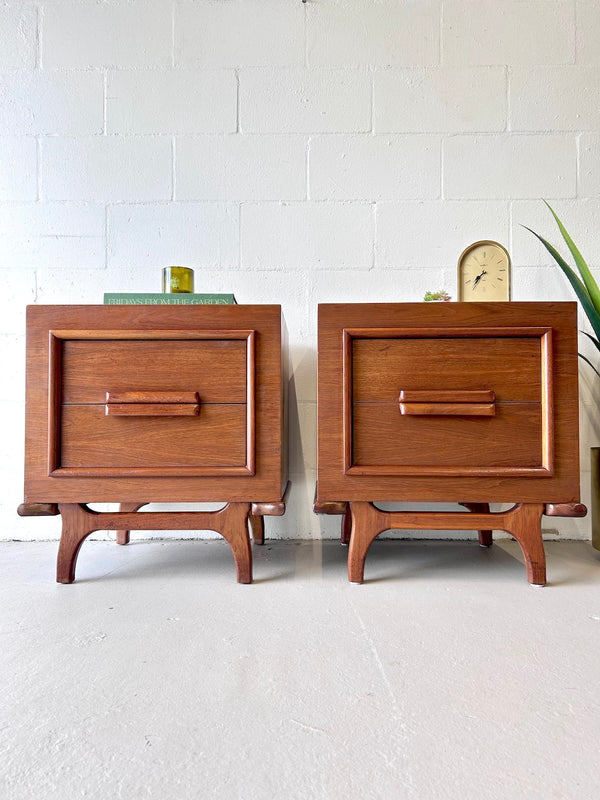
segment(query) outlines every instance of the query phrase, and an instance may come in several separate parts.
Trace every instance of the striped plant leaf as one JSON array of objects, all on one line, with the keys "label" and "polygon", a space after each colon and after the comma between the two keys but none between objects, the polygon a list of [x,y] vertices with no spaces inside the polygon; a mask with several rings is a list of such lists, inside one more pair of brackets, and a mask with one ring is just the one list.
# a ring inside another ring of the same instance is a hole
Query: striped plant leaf
[{"label": "striped plant leaf", "polygon": [[[584,331],[581,331],[594,345],[600,353],[600,289],[586,262],[559,218],[548,202],[544,201],[554,218],[562,236],[569,249],[581,278],[576,273],[567,263],[556,249],[541,236],[525,226],[544,246],[552,256],[571,284],[596,336],[595,337]],[[579,355],[594,371],[600,378],[600,370],[584,355],[580,352]]]},{"label": "striped plant leaf", "polygon": [[571,267],[566,262],[554,247],[542,237],[527,226],[523,226],[533,234],[545,247],[553,257],[568,279],[571,284],[598,339],[600,340],[600,315],[596,309],[588,292],[584,284]]},{"label": "striped plant leaf", "polygon": [[587,357],[580,353],[579,352],[579,357],[589,365],[598,376],[599,377],[600,377],[600,373],[598,370]]},{"label": "striped plant leaf", "polygon": [[578,270],[595,307],[596,311],[600,314],[600,289],[596,281],[592,275],[586,262],[562,223],[553,209],[545,200],[544,202],[552,214],[567,245],[572,255]]}]

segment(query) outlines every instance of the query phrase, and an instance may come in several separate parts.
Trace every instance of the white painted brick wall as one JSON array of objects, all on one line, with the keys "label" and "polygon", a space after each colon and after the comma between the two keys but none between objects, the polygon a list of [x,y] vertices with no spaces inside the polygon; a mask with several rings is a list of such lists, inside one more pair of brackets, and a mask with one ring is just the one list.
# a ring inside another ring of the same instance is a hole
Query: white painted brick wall
[{"label": "white painted brick wall", "polygon": [[108,75],[107,102],[107,133],[112,134],[183,134],[190,133],[235,132],[237,127],[237,81],[233,70],[204,71],[181,69],[162,71],[145,69],[141,70],[111,70]]},{"label": "white painted brick wall", "polygon": [[558,197],[574,197],[576,192],[577,151],[575,138],[562,135],[521,135],[458,136],[446,138],[444,145],[444,196],[449,199],[482,199]]},{"label": "white painted brick wall", "polygon": [[306,200],[306,176],[307,142],[306,137],[298,135],[266,135],[255,135],[178,137],[176,148],[175,177],[175,199],[179,200],[292,201]]},{"label": "white painted brick wall", "polygon": [[600,126],[600,72],[598,65],[586,66],[548,66],[524,68],[515,68],[511,73],[511,104],[510,127],[514,130],[543,131],[581,131],[598,130]]},{"label": "white painted brick wall", "polygon": [[108,265],[123,270],[132,268],[151,269],[156,273],[156,291],[160,291],[158,277],[160,273],[159,265],[180,264],[211,269],[234,268],[239,266],[239,207],[234,204],[177,203],[173,204],[117,204],[108,209]]},{"label": "white painted brick wall", "polygon": [[40,33],[42,63],[45,68],[59,68],[144,67],[148,66],[167,67],[172,64],[172,40],[173,14],[172,3],[161,0],[121,0],[97,3],[86,0],[75,2],[42,3],[42,15]]},{"label": "white painted brick wall", "polygon": [[299,66],[304,63],[304,38],[305,16],[300,3],[277,0],[247,0],[241,3],[212,0],[205,2],[184,1],[176,4],[174,32],[174,60],[179,65],[190,65],[210,68],[248,66],[259,67],[276,67]]},{"label": "white painted brick wall", "polygon": [[[375,266],[379,268],[394,269],[401,267],[416,269],[432,268],[441,269],[451,264],[462,251],[466,243],[480,239],[482,231],[486,231],[486,238],[502,242],[509,241],[509,201],[472,201],[468,202],[435,200],[417,202],[377,203],[377,228]],[[430,231],[426,237],[423,231]]]},{"label": "white painted brick wall", "polygon": [[571,0],[558,0],[551,2],[547,0],[443,0],[443,65],[522,65],[567,64],[574,63],[576,34],[575,19],[575,3]]},{"label": "white painted brick wall", "polygon": [[134,201],[139,199],[152,200],[170,200],[172,196],[172,142],[170,137],[164,136],[140,137],[99,136],[74,138],[45,137],[41,144],[40,182],[42,199],[102,202]]},{"label": "white painted brick wall", "polygon": [[15,137],[2,135],[1,139],[0,156],[0,202],[23,201],[36,201],[38,192],[37,183],[38,162],[36,138],[30,137]]},{"label": "white painted brick wall", "polygon": [[328,269],[343,268],[352,269],[369,268],[373,263],[374,219],[373,207],[367,203],[296,203],[290,204],[272,203],[252,204],[243,205],[241,226],[242,248],[242,264],[250,269]]},{"label": "white painted brick wall", "polygon": [[84,264],[86,269],[104,269],[106,261],[105,208],[103,204],[63,203],[19,203],[21,204],[0,204],[0,269],[42,269],[50,267],[76,269]]},{"label": "white painted brick wall", "polygon": [[366,132],[371,130],[372,76],[364,69],[320,69],[260,69],[240,71],[240,129],[247,133],[267,133],[271,132],[300,133]]},{"label": "white painted brick wall", "polygon": [[38,12],[35,6],[18,3],[9,5],[3,4],[0,8],[0,31],[2,31],[2,47],[0,47],[0,69],[31,69],[35,67],[37,58],[37,38],[38,30],[37,26]]},{"label": "white painted brick wall", "polygon": [[307,9],[308,57],[309,65],[344,66],[355,63],[372,66],[426,65],[440,62],[440,24],[442,3],[438,0],[419,0],[415,2],[398,2],[394,0],[339,0],[331,2],[315,2]]},{"label": "white painted brick wall", "polygon": [[578,187],[580,196],[585,197],[597,198],[600,192],[600,135],[598,132],[582,134],[579,140],[579,183]]},{"label": "white painted brick wall", "polygon": [[388,200],[438,198],[441,190],[441,143],[440,138],[426,135],[404,136],[366,134],[357,136],[337,135],[314,137],[311,141],[309,155],[309,196],[311,200]]},{"label": "white painted brick wall", "polygon": [[390,69],[374,72],[374,114],[373,127],[376,132],[413,132],[468,133],[503,131],[506,127],[507,89],[506,69],[502,67],[470,67],[466,68],[435,67],[429,68]]},{"label": "white painted brick wall", "polygon": [[600,40],[600,16],[598,13],[598,5],[597,0],[577,0],[576,7],[577,22],[576,31],[577,63],[584,64],[600,64],[600,49],[597,44]]},{"label": "white painted brick wall", "polygon": [[[1,388],[0,538],[49,538],[60,533],[56,519],[19,519],[14,512],[22,497],[24,362],[24,310],[27,303],[98,303],[104,291],[158,291],[161,267],[173,262],[194,266],[198,290],[235,293],[240,302],[282,302],[290,336],[292,495],[287,516],[267,521],[270,536],[338,536],[340,520],[314,516],[311,507],[316,471],[316,317],[318,302],[419,301],[426,290],[444,288],[456,294],[456,258],[468,243],[483,237],[506,243],[513,257],[514,299],[573,299],[565,279],[523,224],[561,244],[542,197],[550,199],[600,278],[600,3],[593,0],[297,0],[4,0],[0,6],[0,276],[3,288],[0,336],[6,380]],[[589,445],[600,443],[597,379],[581,365],[582,497],[589,498]],[[564,536],[590,537],[590,520],[552,522]]]},{"label": "white painted brick wall", "polygon": [[0,74],[0,95],[3,99],[0,111],[0,127],[4,132],[20,136],[27,136],[39,134],[77,136],[102,134],[104,124],[104,79],[100,72],[81,71],[65,72],[53,70],[43,71],[14,71],[7,74]]}]

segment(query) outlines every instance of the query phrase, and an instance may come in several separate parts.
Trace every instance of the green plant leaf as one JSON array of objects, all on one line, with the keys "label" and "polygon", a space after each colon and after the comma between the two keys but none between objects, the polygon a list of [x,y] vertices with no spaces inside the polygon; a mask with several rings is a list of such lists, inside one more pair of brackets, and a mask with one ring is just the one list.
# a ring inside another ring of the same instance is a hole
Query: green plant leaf
[{"label": "green plant leaf", "polygon": [[593,343],[596,348],[596,349],[600,351],[600,341],[589,334],[588,332],[584,331],[580,331],[581,333],[587,337]]},{"label": "green plant leaf", "polygon": [[556,213],[550,205],[544,200],[546,205],[552,214],[567,245],[573,257],[582,279],[595,307],[596,311],[600,313],[600,289],[587,264]]},{"label": "green plant leaf", "polygon": [[600,314],[596,309],[588,292],[584,284],[574,271],[566,262],[554,247],[542,237],[534,231],[526,226],[523,226],[533,234],[545,247],[555,260],[566,276],[571,284],[598,339],[600,339]]},{"label": "green plant leaf", "polygon": [[579,357],[587,363],[600,378],[600,373],[598,370],[587,357],[580,353],[579,352]]}]

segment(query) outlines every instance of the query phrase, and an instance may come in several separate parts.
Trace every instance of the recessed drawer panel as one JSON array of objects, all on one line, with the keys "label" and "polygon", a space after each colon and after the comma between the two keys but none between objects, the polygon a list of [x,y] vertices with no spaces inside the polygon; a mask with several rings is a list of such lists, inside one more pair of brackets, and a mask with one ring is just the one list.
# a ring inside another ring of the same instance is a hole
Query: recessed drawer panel
[{"label": "recessed drawer panel", "polygon": [[352,340],[353,402],[382,402],[397,403],[400,390],[453,390],[460,391],[493,390],[497,402],[541,402],[541,346],[539,337],[473,337],[466,338],[356,338]]},{"label": "recessed drawer panel", "polygon": [[107,392],[147,391],[197,392],[202,403],[245,403],[247,395],[247,343],[245,339],[152,339],[93,339],[85,340],[67,339],[62,344],[62,402],[68,404],[105,403]]},{"label": "recessed drawer panel", "polygon": [[246,463],[246,404],[205,404],[197,416],[106,416],[104,405],[66,405],[62,406],[60,457],[60,468],[65,469],[98,469],[113,468],[122,469],[243,467]]},{"label": "recessed drawer panel", "polygon": [[364,403],[353,406],[353,444],[352,467],[408,467],[414,475],[419,473],[419,468],[424,468],[423,474],[427,474],[427,468],[456,468],[458,473],[463,468],[542,468],[542,413],[540,404],[507,403],[495,405],[495,415],[490,417],[434,416],[402,416],[397,404]]}]

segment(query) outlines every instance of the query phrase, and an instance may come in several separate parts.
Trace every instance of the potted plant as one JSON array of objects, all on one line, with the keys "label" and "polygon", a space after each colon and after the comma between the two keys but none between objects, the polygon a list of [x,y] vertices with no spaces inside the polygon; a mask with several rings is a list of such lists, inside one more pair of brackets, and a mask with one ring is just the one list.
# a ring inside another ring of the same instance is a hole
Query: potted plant
[{"label": "potted plant", "polygon": [[424,300],[426,302],[447,302],[451,301],[450,295],[444,290],[439,290],[441,291],[431,292],[429,291],[425,293]]},{"label": "potted plant", "polygon": [[[600,354],[600,289],[585,260],[552,207],[544,200],[555,220],[574,261],[575,269],[570,266],[556,249],[545,239],[527,226],[523,226],[533,234],[546,248],[566,276],[574,290],[595,335],[581,331],[592,343]],[[593,446],[592,451],[592,543],[595,549],[600,550],[600,448]],[[578,354],[594,371],[600,378],[600,371],[583,353]]]},{"label": "potted plant", "polygon": [[[594,345],[600,354],[600,289],[586,262],[555,212],[548,203],[544,201],[552,214],[571,253],[580,276],[571,268],[556,249],[544,238],[526,226],[523,226],[533,234],[544,246],[555,260],[570,282],[577,296],[595,334],[595,337],[586,332],[582,331]],[[600,378],[600,373],[596,367],[587,357],[580,353],[580,357],[589,364]]]}]

